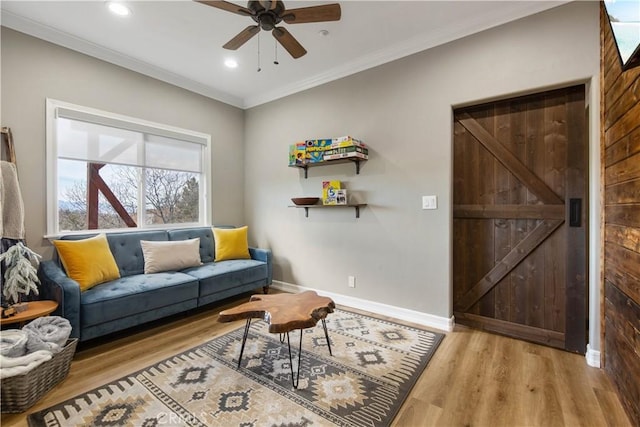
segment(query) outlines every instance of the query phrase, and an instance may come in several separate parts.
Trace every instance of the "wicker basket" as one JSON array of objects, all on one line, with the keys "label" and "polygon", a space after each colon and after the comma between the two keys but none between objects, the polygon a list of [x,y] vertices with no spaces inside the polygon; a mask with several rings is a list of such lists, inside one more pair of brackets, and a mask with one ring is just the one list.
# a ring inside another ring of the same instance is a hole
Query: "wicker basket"
[{"label": "wicker basket", "polygon": [[6,378],[1,380],[1,413],[20,413],[32,406],[48,392],[65,378],[68,374],[71,362],[75,352],[78,340],[76,339],[70,339],[59,353],[55,354],[50,360],[41,364],[32,370],[24,374]]}]

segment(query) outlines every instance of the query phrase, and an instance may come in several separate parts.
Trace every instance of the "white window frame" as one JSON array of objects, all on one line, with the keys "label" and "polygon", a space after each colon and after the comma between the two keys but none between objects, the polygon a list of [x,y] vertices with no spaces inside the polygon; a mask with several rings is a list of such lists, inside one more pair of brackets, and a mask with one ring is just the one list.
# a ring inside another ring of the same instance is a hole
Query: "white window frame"
[{"label": "white window frame", "polygon": [[[211,208],[209,184],[211,180],[211,135],[132,117],[78,105],[54,99],[46,98],[46,167],[47,189],[47,232],[44,238],[52,238],[65,234],[83,234],[97,232],[115,232],[138,231],[142,229],[173,228],[182,228],[190,226],[211,226]],[[154,224],[150,225],[138,222],[138,227],[134,228],[108,229],[98,229],[71,231],[61,231],[57,228],[59,223],[58,200],[58,153],[56,135],[56,120],[59,109],[63,109],[67,112],[81,117],[85,116],[109,126],[138,131],[144,131],[158,135],[181,139],[192,142],[197,142],[203,145],[202,173],[199,182],[199,223],[163,224]]]}]

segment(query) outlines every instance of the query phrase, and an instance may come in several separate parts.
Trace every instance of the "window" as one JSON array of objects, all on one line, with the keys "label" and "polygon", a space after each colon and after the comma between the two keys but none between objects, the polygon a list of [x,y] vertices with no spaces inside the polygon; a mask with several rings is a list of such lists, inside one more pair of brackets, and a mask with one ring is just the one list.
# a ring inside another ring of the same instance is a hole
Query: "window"
[{"label": "window", "polygon": [[105,112],[49,99],[47,103],[47,159],[48,235],[91,230],[104,230],[201,225],[210,223],[206,186],[210,179],[210,136],[205,134]]}]

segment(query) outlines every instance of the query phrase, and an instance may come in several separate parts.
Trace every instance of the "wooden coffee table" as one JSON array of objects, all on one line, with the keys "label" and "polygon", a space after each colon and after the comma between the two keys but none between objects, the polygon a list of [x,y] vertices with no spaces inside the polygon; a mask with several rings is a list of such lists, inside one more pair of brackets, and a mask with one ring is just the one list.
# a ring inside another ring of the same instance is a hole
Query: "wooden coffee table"
[{"label": "wooden coffee table", "polygon": [[[284,335],[286,335],[289,353],[290,365],[293,387],[298,388],[301,359],[303,329],[313,327],[321,319],[330,355],[332,355],[331,347],[325,320],[328,314],[333,312],[335,305],[331,298],[318,296],[315,291],[307,291],[297,294],[287,294],[255,295],[251,296],[250,301],[233,308],[220,312],[218,320],[222,322],[230,322],[246,318],[246,323],[238,363],[239,369],[252,318],[262,319],[269,324],[269,333],[279,333],[281,342],[284,342]],[[298,355],[298,367],[297,374],[294,378],[289,332],[300,328],[300,339]]]}]

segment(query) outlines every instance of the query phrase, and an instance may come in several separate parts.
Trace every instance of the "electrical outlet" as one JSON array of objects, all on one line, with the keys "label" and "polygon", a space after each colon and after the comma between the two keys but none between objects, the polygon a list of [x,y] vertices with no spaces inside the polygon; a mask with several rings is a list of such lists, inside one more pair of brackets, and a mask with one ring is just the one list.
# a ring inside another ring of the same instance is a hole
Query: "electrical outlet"
[{"label": "electrical outlet", "polygon": [[355,276],[348,276],[348,286],[351,288],[355,288]]},{"label": "electrical outlet", "polygon": [[422,209],[437,209],[437,196],[433,195],[429,196],[423,196],[422,199]]}]

